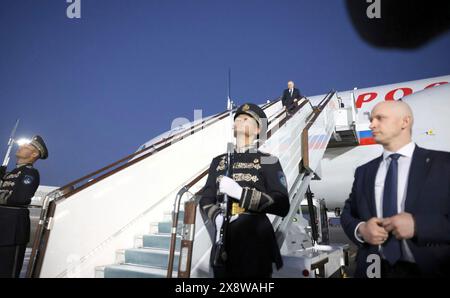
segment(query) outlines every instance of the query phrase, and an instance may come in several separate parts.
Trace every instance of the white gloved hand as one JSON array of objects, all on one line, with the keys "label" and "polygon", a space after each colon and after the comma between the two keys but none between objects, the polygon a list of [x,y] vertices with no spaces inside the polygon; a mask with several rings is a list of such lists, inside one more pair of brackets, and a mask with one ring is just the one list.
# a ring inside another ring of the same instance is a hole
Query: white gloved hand
[{"label": "white gloved hand", "polygon": [[220,231],[223,224],[224,218],[225,217],[221,214],[218,214],[215,219],[216,231],[216,242],[218,242],[220,237]]},{"label": "white gloved hand", "polygon": [[242,193],[243,189],[237,182],[230,178],[226,176],[223,176],[219,184],[219,192],[227,195],[235,199],[240,200]]}]

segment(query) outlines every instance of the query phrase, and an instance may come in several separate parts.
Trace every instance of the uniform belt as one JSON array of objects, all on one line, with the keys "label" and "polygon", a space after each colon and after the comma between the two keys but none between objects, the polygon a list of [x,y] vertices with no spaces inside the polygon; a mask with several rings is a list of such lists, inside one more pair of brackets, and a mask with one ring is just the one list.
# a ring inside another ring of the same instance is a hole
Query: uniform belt
[{"label": "uniform belt", "polygon": [[234,216],[232,215],[237,215],[245,212],[246,210],[238,205],[240,204],[236,202],[233,202],[232,205],[231,215]]}]

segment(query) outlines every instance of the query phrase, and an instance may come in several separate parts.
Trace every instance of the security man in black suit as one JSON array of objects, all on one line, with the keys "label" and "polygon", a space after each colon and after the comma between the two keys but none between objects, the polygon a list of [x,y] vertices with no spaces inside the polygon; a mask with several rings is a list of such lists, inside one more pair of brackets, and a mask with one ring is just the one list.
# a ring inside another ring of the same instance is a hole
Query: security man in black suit
[{"label": "security man in black suit", "polygon": [[[220,204],[223,200],[224,194],[227,194],[232,203],[227,213],[232,215],[229,221],[225,238],[225,250],[228,256],[225,262],[225,269],[217,270],[213,267],[215,277],[268,278],[272,273],[272,264],[275,263],[278,269],[283,265],[280,252],[272,225],[266,214],[273,214],[284,217],[289,211],[289,202],[286,178],[278,159],[274,156],[257,150],[258,135],[265,136],[263,120],[268,121],[265,113],[259,106],[248,103],[238,108],[235,114],[234,131],[236,139],[236,147],[230,158],[231,169],[228,173],[228,164],[227,154],[219,155],[212,160],[206,184],[198,194],[201,198],[199,203],[203,213],[215,227],[217,245],[219,239],[219,232],[224,222],[224,217]],[[216,245],[214,245],[211,256],[215,255]]]},{"label": "security man in black suit", "polygon": [[300,92],[299,89],[295,88],[295,85],[293,81],[289,81],[288,84],[288,88],[284,90],[282,97],[282,103],[283,105],[289,113],[293,112],[298,105],[297,102],[304,97]]},{"label": "security man in black suit", "polygon": [[412,141],[413,111],[404,101],[382,101],[371,110],[370,125],[375,142],[383,146],[383,154],[356,169],[354,181],[350,195],[346,202],[340,218],[344,232],[358,247],[355,277],[407,278],[430,277],[450,277],[450,153],[425,149],[418,146]]},{"label": "security man in black suit", "polygon": [[46,159],[48,156],[48,151],[43,139],[39,136],[34,136],[30,142],[20,145],[16,153],[17,167],[7,174],[6,167],[0,167],[0,277],[19,277],[20,272],[22,267],[27,244],[30,238],[30,222],[28,206],[38,187],[40,182],[39,171],[32,166],[39,159]]}]

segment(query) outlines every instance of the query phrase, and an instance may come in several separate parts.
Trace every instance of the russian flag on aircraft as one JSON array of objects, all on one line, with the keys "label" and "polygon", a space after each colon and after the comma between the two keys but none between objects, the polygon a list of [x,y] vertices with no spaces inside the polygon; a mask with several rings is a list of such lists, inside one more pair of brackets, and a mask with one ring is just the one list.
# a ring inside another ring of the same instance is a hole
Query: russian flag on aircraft
[{"label": "russian flag on aircraft", "polygon": [[358,131],[358,133],[360,141],[360,145],[371,145],[376,144],[372,134],[372,131],[370,130],[367,130],[363,131]]}]

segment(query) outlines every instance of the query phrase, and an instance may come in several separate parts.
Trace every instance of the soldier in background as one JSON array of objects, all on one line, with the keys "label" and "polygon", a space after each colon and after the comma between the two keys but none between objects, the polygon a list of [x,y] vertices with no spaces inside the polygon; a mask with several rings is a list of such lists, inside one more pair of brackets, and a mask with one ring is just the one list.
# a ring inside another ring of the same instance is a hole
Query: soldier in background
[{"label": "soldier in background", "polygon": [[17,163],[16,168],[7,174],[6,167],[0,167],[0,277],[19,277],[23,263],[25,251],[30,238],[30,222],[28,206],[38,187],[40,182],[39,171],[32,166],[39,159],[46,159],[48,156],[48,151],[43,139],[39,136],[34,136],[30,142],[20,146],[16,153]]},{"label": "soldier in background", "polygon": [[[289,203],[286,179],[280,164],[277,158],[257,150],[258,135],[265,135],[263,121],[268,121],[265,113],[259,106],[248,103],[238,108],[235,115],[234,132],[236,139],[236,146],[231,158],[231,170],[228,177],[225,175],[227,171],[227,154],[219,155],[212,160],[207,181],[203,189],[198,193],[201,197],[199,203],[202,211],[216,227],[216,244],[219,239],[219,232],[224,221],[224,216],[219,204],[223,201],[223,194],[227,194],[232,203],[228,214],[231,214],[225,238],[225,249],[227,256],[224,269],[216,270],[213,265],[214,277],[268,278],[272,273],[272,264],[275,263],[278,270],[283,265],[280,252],[272,225],[266,214],[273,214],[284,217],[289,212]],[[215,244],[211,254],[215,255]]]}]

